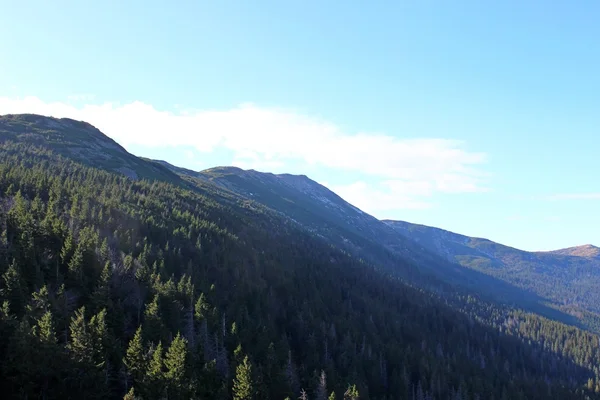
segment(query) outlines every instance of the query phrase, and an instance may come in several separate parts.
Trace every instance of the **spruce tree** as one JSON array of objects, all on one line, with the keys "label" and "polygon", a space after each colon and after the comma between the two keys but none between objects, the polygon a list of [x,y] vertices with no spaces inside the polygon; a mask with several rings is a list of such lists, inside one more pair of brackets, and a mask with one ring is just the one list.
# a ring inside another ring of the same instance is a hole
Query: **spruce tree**
[{"label": "spruce tree", "polygon": [[134,386],[139,387],[144,381],[144,377],[146,373],[146,358],[142,338],[142,327],[139,326],[134,336],[129,343],[123,362],[127,370],[128,376],[132,379]]},{"label": "spruce tree", "polygon": [[350,385],[344,394],[344,400],[358,400],[359,398],[359,394],[356,385]]},{"label": "spruce tree", "polygon": [[71,319],[70,328],[70,340],[67,347],[73,359],[77,362],[89,365],[93,365],[93,356],[94,346],[92,338],[88,329],[87,323],[85,319],[85,307],[79,308]]},{"label": "spruce tree", "polygon": [[178,333],[167,351],[164,362],[165,368],[165,374],[168,396],[169,399],[184,399],[189,390],[187,378],[188,366],[187,341]]},{"label": "spruce tree", "polygon": [[155,349],[153,349],[148,367],[146,371],[145,384],[146,394],[147,400],[162,399],[165,393],[165,377],[162,342],[159,342]]},{"label": "spruce tree", "polygon": [[252,377],[252,368],[247,355],[245,356],[242,362],[237,366],[236,370],[236,374],[233,385],[233,400],[249,400],[253,399],[254,391],[254,385]]}]

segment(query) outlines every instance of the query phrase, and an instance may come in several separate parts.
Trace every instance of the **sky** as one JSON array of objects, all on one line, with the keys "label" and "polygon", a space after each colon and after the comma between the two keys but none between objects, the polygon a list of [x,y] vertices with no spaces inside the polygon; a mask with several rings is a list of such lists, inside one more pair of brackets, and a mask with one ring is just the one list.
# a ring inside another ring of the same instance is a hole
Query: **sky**
[{"label": "sky", "polygon": [[150,1],[0,1],[0,114],[29,112],[88,121],[136,155],[165,160],[178,166],[199,170],[219,165],[233,165],[267,172],[305,174],[373,216],[431,225],[471,236],[483,237],[525,250],[549,250],[590,243],[600,246],[600,73],[600,2],[594,1],[384,1]]}]

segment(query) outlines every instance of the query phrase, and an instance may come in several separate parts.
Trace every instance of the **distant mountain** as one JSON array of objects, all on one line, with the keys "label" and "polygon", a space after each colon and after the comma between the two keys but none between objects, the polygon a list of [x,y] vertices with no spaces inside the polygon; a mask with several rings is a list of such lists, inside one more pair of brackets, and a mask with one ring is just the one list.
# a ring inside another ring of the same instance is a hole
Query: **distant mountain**
[{"label": "distant mountain", "polygon": [[581,257],[596,258],[600,259],[600,248],[590,244],[585,245],[556,250],[548,252],[548,253],[560,255],[575,256]]},{"label": "distant mountain", "polygon": [[599,249],[591,245],[582,246],[547,252],[526,252],[485,239],[465,236],[437,228],[400,221],[388,221],[386,223],[398,232],[453,262],[457,262],[465,267],[478,271],[534,293],[551,302],[553,306],[569,313],[581,319],[592,318],[597,322],[597,315],[589,314],[600,314],[600,264]]}]

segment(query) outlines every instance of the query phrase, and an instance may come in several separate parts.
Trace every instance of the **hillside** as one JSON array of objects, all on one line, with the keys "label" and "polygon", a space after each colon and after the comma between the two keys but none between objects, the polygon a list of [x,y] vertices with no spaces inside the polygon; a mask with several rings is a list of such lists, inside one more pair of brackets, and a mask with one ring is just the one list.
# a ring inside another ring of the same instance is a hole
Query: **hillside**
[{"label": "hillside", "polygon": [[[92,161],[105,159],[96,147],[101,134],[76,141],[77,151],[72,151],[73,131],[59,128],[42,139],[30,139],[30,118],[35,118],[36,126],[59,123],[49,117],[0,117],[0,246],[0,385],[4,398],[85,399],[272,399],[297,398],[305,391],[311,399],[335,398],[354,399],[600,399],[600,341],[597,335],[525,312],[484,301],[473,295],[442,296],[401,282],[384,266],[360,258],[336,245],[337,240],[329,239],[260,202],[251,200],[218,182],[218,170],[197,178],[184,173],[169,180],[169,171],[158,178],[136,179],[108,163]],[[119,149],[119,159],[145,171],[163,171]],[[282,186],[304,188],[305,178],[285,177]],[[283,189],[277,189],[274,198],[287,197]],[[356,245],[368,248],[356,234]]]},{"label": "hillside", "polygon": [[484,273],[521,288],[532,292],[544,299],[555,307],[573,315],[596,328],[600,311],[600,260],[597,247],[589,245],[548,252],[527,252],[499,244],[486,239],[469,237],[436,228],[399,221],[385,221],[392,227],[405,236],[410,238],[451,261],[457,262],[466,267]]},{"label": "hillside", "polygon": [[254,203],[258,203],[274,211],[309,234],[314,235],[347,252],[378,267],[410,284],[446,295],[453,295],[459,290],[465,293],[474,293],[493,301],[514,305],[566,323],[578,323],[576,318],[547,305],[545,300],[536,294],[479,270],[463,267],[454,260],[398,232],[387,224],[353,206],[325,187],[305,176],[283,174],[279,175],[230,167],[218,167],[198,172],[182,169],[161,161],[156,162],[185,177],[192,178],[200,185],[212,183],[224,190]]}]

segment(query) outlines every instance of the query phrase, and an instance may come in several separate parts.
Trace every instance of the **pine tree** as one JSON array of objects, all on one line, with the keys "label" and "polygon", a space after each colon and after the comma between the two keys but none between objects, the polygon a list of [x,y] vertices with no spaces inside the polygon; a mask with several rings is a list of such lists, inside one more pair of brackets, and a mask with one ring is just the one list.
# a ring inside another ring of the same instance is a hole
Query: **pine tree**
[{"label": "pine tree", "polygon": [[137,329],[133,338],[132,338],[126,351],[126,355],[123,361],[129,375],[133,381],[134,386],[138,387],[140,385],[144,382],[144,377],[146,374],[146,358],[142,338],[142,328],[141,326]]},{"label": "pine tree", "polygon": [[165,377],[162,342],[159,342],[155,349],[153,349],[148,367],[146,373],[145,381],[146,383],[145,387],[147,395],[146,396],[147,400],[162,399],[165,393]]},{"label": "pine tree", "polygon": [[195,316],[196,320],[200,322],[206,318],[208,313],[210,309],[210,305],[208,303],[205,297],[204,293],[201,293],[198,299],[195,304]]},{"label": "pine tree", "polygon": [[188,358],[187,349],[187,341],[178,333],[167,351],[164,362],[165,368],[165,374],[168,396],[169,399],[184,399],[189,390],[187,379]]},{"label": "pine tree", "polygon": [[68,264],[69,277],[72,284],[80,287],[83,286],[84,276],[83,277],[84,267],[84,263],[83,250],[81,245],[78,245],[75,250]]},{"label": "pine tree", "polygon": [[247,355],[245,356],[242,362],[237,366],[236,371],[236,375],[234,379],[233,388],[233,400],[249,400],[253,399],[254,391],[254,385],[252,377],[252,368]]},{"label": "pine tree", "polygon": [[102,271],[96,288],[92,296],[92,301],[95,307],[99,310],[104,308],[108,309],[111,305],[110,291],[110,287],[112,275],[112,270],[111,265],[109,261],[107,261]]},{"label": "pine tree", "polygon": [[87,323],[85,319],[85,307],[82,307],[77,310],[71,320],[70,327],[70,341],[67,346],[68,349],[73,359],[77,362],[89,365],[93,365],[93,359],[94,343],[88,329]]},{"label": "pine tree", "polygon": [[49,310],[42,315],[35,327],[34,334],[39,340],[43,344],[46,346],[53,347],[57,345],[57,340],[52,318],[52,314]]},{"label": "pine tree", "polygon": [[0,296],[9,302],[11,314],[20,314],[24,304],[24,284],[15,259],[13,261],[6,271],[2,274],[2,278],[0,282]]},{"label": "pine tree", "polygon": [[348,388],[344,394],[344,400],[358,400],[359,398],[359,394],[355,384],[348,387]]},{"label": "pine tree", "polygon": [[109,344],[109,340],[106,322],[106,316],[107,312],[104,308],[90,319],[89,327],[92,337],[94,353],[93,352],[94,364],[98,367],[102,367],[106,366],[107,356],[107,348]]},{"label": "pine tree", "polygon": [[45,399],[48,395],[48,391],[55,388],[50,388],[50,383],[54,377],[58,375],[62,366],[60,358],[60,352],[54,327],[51,312],[47,311],[40,318],[32,329],[32,334],[37,340],[35,348],[35,374],[38,379],[41,379],[40,386],[41,397]]},{"label": "pine tree", "polygon": [[88,323],[85,318],[85,307],[81,307],[75,313],[71,320],[70,327],[70,342],[66,345],[73,362],[73,371],[69,374],[69,378],[74,381],[73,384],[78,386],[81,391],[79,395],[86,398],[106,398],[108,395],[108,374],[104,342],[106,342],[106,327],[104,321],[105,312],[101,312],[93,317]]},{"label": "pine tree", "polygon": [[166,340],[164,335],[165,329],[162,318],[160,313],[159,300],[159,296],[160,295],[156,294],[151,302],[146,305],[144,316],[144,331],[147,341],[155,343]]}]

